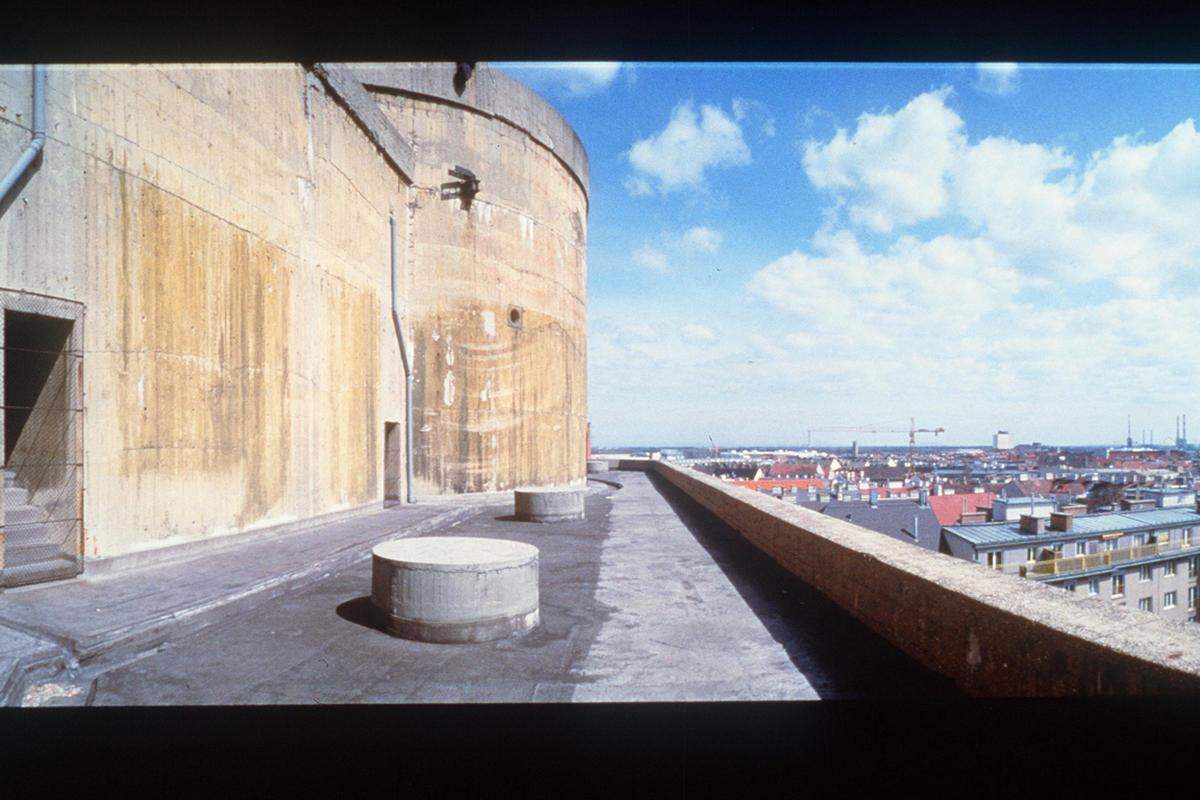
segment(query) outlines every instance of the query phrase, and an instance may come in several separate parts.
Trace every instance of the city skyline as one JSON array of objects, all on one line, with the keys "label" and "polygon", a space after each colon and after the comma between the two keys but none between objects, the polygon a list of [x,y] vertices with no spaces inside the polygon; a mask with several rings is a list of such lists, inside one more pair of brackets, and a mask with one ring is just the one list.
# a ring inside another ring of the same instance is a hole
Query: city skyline
[{"label": "city skyline", "polygon": [[[711,448],[714,442],[722,449],[737,449],[769,446],[808,448],[828,447],[846,449],[857,443],[860,448],[877,449],[907,449],[906,434],[893,432],[883,433],[832,433],[816,435],[815,431],[810,443],[805,431],[801,431],[801,436],[785,445],[780,438],[759,442],[718,442],[714,434],[712,443],[706,434],[693,441],[643,442],[635,444],[668,447]],[[1174,426],[1166,435],[1148,427],[1144,429],[1134,427],[1132,437],[1121,436],[1105,440],[1066,443],[1049,439],[1023,438],[1019,430],[998,428],[988,435],[985,441],[960,441],[949,436],[949,431],[936,437],[925,435],[914,444],[917,450],[947,448],[977,448],[994,449],[993,434],[1001,430],[1010,433],[1014,447],[1036,444],[1052,447],[1079,448],[1124,447],[1129,437],[1134,447],[1147,446],[1163,448],[1176,446],[1176,438]],[[1198,446],[1190,433],[1185,440],[1189,446]],[[635,443],[627,441],[617,446],[634,446]],[[611,445],[598,445],[610,449]]]},{"label": "city skyline", "polygon": [[918,426],[945,427],[944,442],[987,442],[996,429],[1015,429],[1018,440],[1076,445],[1123,442],[1126,414],[1170,444],[1174,417],[1187,411],[1200,370],[1191,354],[1200,341],[1185,321],[1200,313],[1200,295],[1189,276],[1200,246],[1192,221],[1200,209],[1200,136],[1194,127],[1200,94],[1195,68],[952,64],[902,65],[500,64],[550,98],[579,133],[589,153],[592,191],[589,213],[589,415],[597,447],[633,440],[692,442],[805,440],[806,428],[856,426],[916,416]]}]

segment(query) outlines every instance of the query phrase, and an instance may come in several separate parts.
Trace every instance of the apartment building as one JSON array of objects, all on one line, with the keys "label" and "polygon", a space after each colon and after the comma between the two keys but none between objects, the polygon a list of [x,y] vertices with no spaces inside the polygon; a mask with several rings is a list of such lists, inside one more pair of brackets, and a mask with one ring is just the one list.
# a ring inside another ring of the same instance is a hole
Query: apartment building
[{"label": "apartment building", "polygon": [[1178,620],[1196,621],[1197,575],[1200,570],[1200,515],[1191,507],[1155,508],[1091,514],[1052,512],[1048,519],[1027,514],[1014,521],[953,525],[942,528],[941,552],[945,552],[1002,571]]}]

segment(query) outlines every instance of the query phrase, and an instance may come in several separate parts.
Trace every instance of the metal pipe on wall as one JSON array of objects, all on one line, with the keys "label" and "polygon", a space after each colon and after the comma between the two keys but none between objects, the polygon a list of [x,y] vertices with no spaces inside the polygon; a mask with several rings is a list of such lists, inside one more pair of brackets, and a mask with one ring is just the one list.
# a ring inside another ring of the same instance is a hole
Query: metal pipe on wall
[{"label": "metal pipe on wall", "polygon": [[45,65],[33,65],[33,109],[32,118],[33,138],[14,165],[0,182],[0,203],[4,200],[43,148],[45,141]]},{"label": "metal pipe on wall", "polygon": [[399,261],[397,253],[396,221],[394,215],[389,215],[391,246],[391,314],[397,337],[405,378],[405,458],[407,503],[416,503],[413,483],[414,470],[412,456],[413,452],[413,407],[412,403],[413,377],[399,311]]}]

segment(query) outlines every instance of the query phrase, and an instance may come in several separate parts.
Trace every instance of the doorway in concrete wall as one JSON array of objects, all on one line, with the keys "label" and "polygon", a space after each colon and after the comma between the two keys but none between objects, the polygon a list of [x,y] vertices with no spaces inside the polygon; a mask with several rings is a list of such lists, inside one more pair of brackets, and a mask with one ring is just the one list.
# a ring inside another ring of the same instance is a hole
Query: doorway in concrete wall
[{"label": "doorway in concrete wall", "polygon": [[77,303],[22,293],[0,291],[3,308],[0,379],[3,389],[3,484],[0,523],[4,536],[4,549],[0,567],[0,583],[7,587],[71,577],[82,571],[82,392],[81,314]]},{"label": "doorway in concrete wall", "polygon": [[400,424],[395,422],[384,422],[384,500],[388,503],[401,501],[401,455],[402,449]]}]

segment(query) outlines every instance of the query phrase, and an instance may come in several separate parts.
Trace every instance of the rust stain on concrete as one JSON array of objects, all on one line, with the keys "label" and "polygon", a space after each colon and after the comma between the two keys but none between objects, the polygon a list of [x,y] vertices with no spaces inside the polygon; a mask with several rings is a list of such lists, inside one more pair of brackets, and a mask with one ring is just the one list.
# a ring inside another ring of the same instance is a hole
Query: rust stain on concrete
[{"label": "rust stain on concrete", "polygon": [[377,498],[379,470],[379,437],[382,433],[379,417],[377,383],[379,372],[379,331],[376,322],[383,312],[378,299],[371,291],[336,282],[325,293],[333,295],[326,306],[326,325],[324,330],[325,362],[328,366],[326,401],[320,420],[327,429],[320,434],[327,460],[322,464],[326,497],[333,503],[363,504]]},{"label": "rust stain on concrete", "polygon": [[119,415],[124,447],[120,464],[123,476],[154,470],[164,477],[194,481],[201,492],[207,479],[239,472],[246,490],[231,522],[241,528],[277,509],[285,495],[290,447],[288,344],[291,319],[291,274],[284,251],[151,185],[133,182],[121,175],[122,256],[119,282],[123,379],[117,383]]}]

